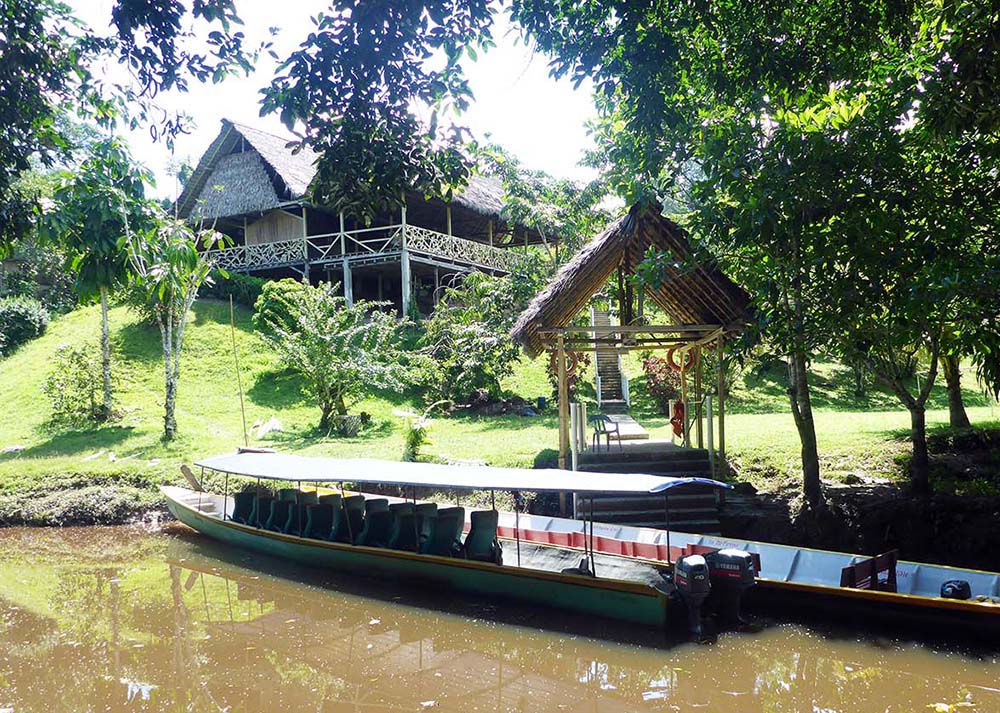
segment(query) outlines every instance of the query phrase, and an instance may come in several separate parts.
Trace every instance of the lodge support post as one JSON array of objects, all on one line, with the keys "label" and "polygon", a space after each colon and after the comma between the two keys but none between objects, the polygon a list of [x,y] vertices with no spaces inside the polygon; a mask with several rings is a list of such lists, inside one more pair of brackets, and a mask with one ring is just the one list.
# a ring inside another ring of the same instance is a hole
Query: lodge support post
[{"label": "lodge support post", "polygon": [[343,291],[346,304],[350,306],[354,304],[353,291],[353,284],[352,273],[349,261],[345,256],[342,261],[343,277]]},{"label": "lodge support post", "polygon": [[346,242],[345,219],[342,210],[339,214],[339,232],[340,250],[342,255],[346,255]]},{"label": "lodge support post", "polygon": [[450,205],[446,205],[446,217],[447,235],[452,236],[453,232],[452,223],[452,214]]},{"label": "lodge support post", "polygon": [[688,437],[689,433],[688,424],[690,420],[688,397],[686,359],[687,353],[682,351],[680,355],[681,373],[681,402],[683,406],[683,417],[681,443],[682,447],[689,447]]},{"label": "lodge support post", "polygon": [[407,240],[406,207],[404,198],[404,202],[401,208],[401,257],[400,261],[401,275],[401,307],[402,317],[406,317],[410,311],[410,304],[412,291],[411,276],[411,269],[409,255],[407,247]]},{"label": "lodge support post", "polygon": [[304,204],[302,207],[302,245],[303,267],[304,282],[309,283],[310,279],[310,270],[308,244],[308,223],[307,208]]},{"label": "lodge support post", "polygon": [[569,445],[569,393],[567,379],[565,343],[563,334],[558,334],[557,339],[557,349],[556,353],[557,365],[558,391],[559,433],[559,453],[558,464],[560,468],[566,468]]}]

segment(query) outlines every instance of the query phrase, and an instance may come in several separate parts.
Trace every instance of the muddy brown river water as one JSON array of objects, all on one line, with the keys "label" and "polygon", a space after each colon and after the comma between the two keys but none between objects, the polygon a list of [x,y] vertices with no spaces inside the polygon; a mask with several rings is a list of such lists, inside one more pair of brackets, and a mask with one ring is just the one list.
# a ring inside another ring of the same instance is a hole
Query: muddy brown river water
[{"label": "muddy brown river water", "polygon": [[176,524],[155,533],[132,528],[44,529],[0,529],[0,712],[139,710],[162,711],[683,711],[832,713],[836,711],[1000,713],[1000,658],[987,649],[964,650],[960,642],[943,647],[923,641],[858,635],[858,629],[824,630],[768,620],[758,634],[726,634],[707,646],[668,640],[660,633],[561,617],[555,612],[489,606],[444,592],[402,591],[396,586],[318,573],[247,553],[228,551]]}]

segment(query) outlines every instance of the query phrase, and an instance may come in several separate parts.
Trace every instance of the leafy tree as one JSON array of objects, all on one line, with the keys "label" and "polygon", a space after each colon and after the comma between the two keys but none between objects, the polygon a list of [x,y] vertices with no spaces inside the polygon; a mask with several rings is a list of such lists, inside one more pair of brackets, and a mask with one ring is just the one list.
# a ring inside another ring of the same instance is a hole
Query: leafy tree
[{"label": "leafy tree", "polygon": [[98,299],[101,306],[101,338],[103,394],[101,415],[104,420],[111,418],[113,413],[111,354],[108,317],[109,296],[112,291],[127,282],[129,261],[123,237],[129,224],[136,230],[144,230],[147,216],[143,182],[151,180],[150,175],[136,166],[125,147],[118,139],[109,138],[92,145],[86,158],[74,171],[65,173],[63,182],[54,195],[55,208],[46,214],[44,226],[50,240],[63,246],[69,253],[77,293],[82,300]]},{"label": "leafy tree", "polygon": [[[14,241],[29,231],[32,197],[17,189],[16,177],[28,168],[33,157],[49,166],[73,148],[73,138],[58,121],[62,107],[74,106],[75,111],[107,129],[123,122],[131,128],[145,126],[154,137],[170,140],[185,127],[184,115],[157,107],[157,94],[166,90],[186,91],[189,79],[218,82],[235,71],[252,72],[255,53],[269,45],[247,50],[243,33],[234,30],[240,23],[233,0],[172,0],[152,3],[147,0],[116,0],[111,7],[110,32],[85,26],[66,4],[53,0],[6,0],[0,7],[3,41],[0,45],[0,126],[4,127],[0,135],[0,257],[9,252]],[[126,81],[106,82],[93,68],[115,60],[128,72]]]},{"label": "leafy tree", "polygon": [[[309,145],[320,154],[313,190],[314,201],[354,215],[371,218],[381,210],[397,207],[406,190],[450,198],[452,188],[466,182],[470,161],[465,151],[466,131],[457,125],[443,123],[451,112],[467,107],[472,94],[460,70],[463,54],[475,59],[475,47],[490,47],[491,4],[486,0],[471,0],[459,3],[434,0],[411,3],[381,0],[362,3],[334,0],[329,11],[314,18],[315,27],[301,47],[283,62],[273,83],[264,92],[263,112],[277,112],[288,128],[305,127],[299,145]],[[430,113],[426,124],[417,114],[425,108]]]},{"label": "leafy tree", "polygon": [[519,160],[496,143],[475,146],[475,156],[480,172],[500,179],[504,187],[504,204],[501,216],[510,223],[534,228],[549,242],[558,239],[562,256],[567,259],[588,239],[603,230],[614,216],[603,204],[608,197],[607,187],[601,178],[584,185],[568,179],[556,178],[542,171],[524,169]]},{"label": "leafy tree", "polygon": [[168,217],[152,204],[149,208],[152,218],[149,227],[134,228],[126,222],[126,233],[120,244],[127,252],[130,265],[130,279],[143,297],[146,306],[154,315],[160,331],[165,376],[164,439],[169,441],[177,436],[176,401],[184,334],[191,308],[202,285],[210,282],[213,265],[203,252],[209,248],[225,246],[225,237],[210,230],[195,232],[184,222]]},{"label": "leafy tree", "polygon": [[389,304],[360,300],[349,306],[336,292],[337,286],[325,284],[315,287],[286,280],[281,282],[281,309],[272,309],[278,289],[266,289],[258,301],[255,325],[262,337],[274,347],[287,367],[300,374],[308,383],[321,411],[320,430],[328,433],[336,427],[335,416],[347,416],[349,401],[379,388],[402,388],[398,324],[395,317],[384,309]]},{"label": "leafy tree", "polygon": [[491,277],[482,273],[471,273],[465,277],[459,286],[448,289],[426,325],[421,347],[438,364],[438,391],[442,398],[465,402],[484,394],[491,400],[499,400],[501,393],[501,380],[511,373],[513,365],[520,357],[520,350],[510,337],[510,331],[518,315],[536,291],[530,281],[516,277]]}]

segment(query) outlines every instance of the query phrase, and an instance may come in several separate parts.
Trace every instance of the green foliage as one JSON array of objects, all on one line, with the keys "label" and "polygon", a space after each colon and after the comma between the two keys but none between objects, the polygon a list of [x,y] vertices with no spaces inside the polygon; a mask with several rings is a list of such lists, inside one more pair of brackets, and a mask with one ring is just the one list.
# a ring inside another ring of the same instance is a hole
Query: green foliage
[{"label": "green foliage", "polygon": [[110,291],[125,282],[129,258],[121,242],[127,226],[136,231],[147,229],[149,220],[144,194],[144,182],[151,180],[148,172],[138,168],[122,142],[116,139],[107,139],[93,145],[85,159],[76,171],[65,174],[62,184],[54,193],[55,209],[46,213],[42,228],[50,241],[64,246],[70,257],[72,269],[76,276],[76,289],[81,299],[90,300],[96,298],[102,289]]},{"label": "green foliage", "polygon": [[280,340],[282,334],[294,331],[298,328],[300,316],[298,306],[306,286],[303,282],[289,278],[280,280],[266,281],[262,287],[260,295],[253,304],[254,314],[252,321],[255,330],[266,338],[272,341]]},{"label": "green foliage", "polygon": [[9,354],[22,345],[44,333],[49,321],[49,314],[43,305],[36,299],[28,297],[8,297],[0,299],[0,355]]},{"label": "green foliage", "polygon": [[211,282],[202,291],[203,296],[216,298],[228,301],[231,296],[235,304],[241,305],[253,309],[264,288],[270,282],[265,279],[240,273],[228,273],[224,274],[215,268],[210,274]]},{"label": "green foliage", "polygon": [[510,337],[510,328],[533,293],[531,283],[514,277],[491,277],[482,273],[470,273],[459,286],[448,289],[427,324],[421,347],[438,365],[437,390],[440,397],[458,402],[465,402],[485,396],[492,400],[499,399],[502,391],[500,381],[512,372],[513,365],[520,359],[520,350]]},{"label": "green foliage", "polygon": [[90,344],[64,344],[55,351],[52,362],[52,368],[42,387],[42,391],[49,399],[52,410],[51,422],[59,425],[84,426],[106,420],[106,415],[103,408],[101,388],[102,373],[98,347]]},{"label": "green foliage", "polygon": [[602,231],[615,216],[602,205],[608,195],[607,185],[599,178],[583,186],[571,180],[556,178],[544,172],[525,169],[514,156],[495,143],[475,147],[477,162],[482,173],[499,178],[504,186],[504,205],[501,214],[508,223],[530,227],[540,232],[551,243],[557,240],[562,259],[568,259],[588,239]]},{"label": "green foliage", "polygon": [[681,382],[681,374],[673,369],[666,358],[653,356],[648,356],[641,362],[646,379],[646,390],[656,403],[662,414],[669,415],[669,402],[680,398]]},{"label": "green foliage", "polygon": [[[316,17],[316,26],[300,48],[279,66],[277,77],[264,93],[263,111],[278,113],[288,128],[304,127],[304,141],[320,154],[313,186],[313,201],[368,220],[380,211],[396,208],[406,192],[451,198],[451,190],[467,181],[470,161],[464,150],[466,131],[458,126],[441,124],[450,112],[465,110],[472,94],[460,68],[463,54],[475,60],[475,48],[492,46],[489,33],[492,18],[490,3],[481,0],[459,3],[434,0],[413,4],[379,0],[362,5],[344,0],[335,0],[328,11]],[[430,113],[426,125],[417,115],[424,108]]]},{"label": "green foliage", "polygon": [[326,284],[315,287],[287,280],[267,285],[259,301],[254,323],[263,338],[278,352],[283,363],[306,379],[321,411],[320,430],[329,433],[348,412],[348,401],[366,395],[374,389],[402,388],[398,325],[394,316],[384,310],[388,304],[360,300],[351,305],[337,295],[335,286]]}]

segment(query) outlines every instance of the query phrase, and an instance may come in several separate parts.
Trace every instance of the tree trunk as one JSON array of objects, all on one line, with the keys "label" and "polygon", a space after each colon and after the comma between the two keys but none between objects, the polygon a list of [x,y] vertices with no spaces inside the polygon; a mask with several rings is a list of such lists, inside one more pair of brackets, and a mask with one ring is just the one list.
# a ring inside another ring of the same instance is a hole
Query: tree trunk
[{"label": "tree trunk", "polygon": [[853,372],[855,384],[854,394],[856,398],[861,399],[865,398],[867,394],[864,378],[864,367],[858,363],[857,365],[853,366]]},{"label": "tree trunk", "polygon": [[950,424],[951,428],[969,428],[971,424],[965,409],[961,388],[961,379],[959,359],[957,356],[941,356],[940,361],[946,382],[948,395]]},{"label": "tree trunk", "polygon": [[926,437],[925,411],[923,405],[919,405],[910,409],[911,421],[911,438],[913,450],[910,466],[910,476],[914,491],[919,494],[926,494],[930,493],[929,474],[929,460]]},{"label": "tree trunk", "polygon": [[789,396],[794,419],[801,443],[801,457],[803,473],[803,493],[810,507],[822,506],[823,502],[815,427],[811,405],[806,366],[806,355],[801,351],[789,356],[788,362],[789,372]]},{"label": "tree trunk", "polygon": [[173,345],[173,320],[169,316],[165,319],[158,316],[160,323],[165,373],[164,429],[164,440],[169,441],[174,439],[177,433],[175,413],[177,382],[175,371],[172,367]]},{"label": "tree trunk", "polygon": [[103,401],[100,413],[101,420],[106,421],[111,418],[113,411],[111,373],[111,354],[109,332],[108,297],[108,289],[104,286],[100,286],[100,300],[102,316],[101,335],[102,361]]}]

